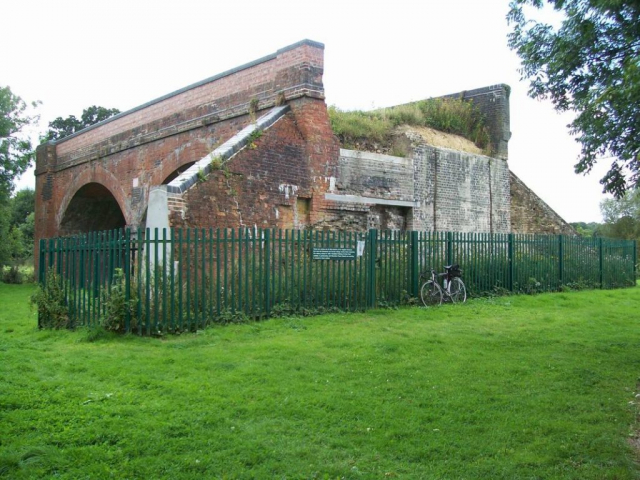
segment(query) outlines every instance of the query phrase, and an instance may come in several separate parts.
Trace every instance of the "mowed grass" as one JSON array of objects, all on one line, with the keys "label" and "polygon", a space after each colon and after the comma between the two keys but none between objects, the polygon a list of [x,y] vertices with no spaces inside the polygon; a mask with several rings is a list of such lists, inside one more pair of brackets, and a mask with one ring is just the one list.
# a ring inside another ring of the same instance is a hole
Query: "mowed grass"
[{"label": "mowed grass", "polygon": [[295,478],[600,479],[628,479],[640,477],[631,441],[637,426],[637,384],[640,368],[640,288],[484,299],[435,309],[378,310],[360,314],[328,315],[304,319],[275,319],[258,323],[211,328],[202,332],[162,338],[119,337],[82,331],[37,331],[35,314],[28,309],[28,298],[34,287],[0,285],[0,478],[32,478]]}]

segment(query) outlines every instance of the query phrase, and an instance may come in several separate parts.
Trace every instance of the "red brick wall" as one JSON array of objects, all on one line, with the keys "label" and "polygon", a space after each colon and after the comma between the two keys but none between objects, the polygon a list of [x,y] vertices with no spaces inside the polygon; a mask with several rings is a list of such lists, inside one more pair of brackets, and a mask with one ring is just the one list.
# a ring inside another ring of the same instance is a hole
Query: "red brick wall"
[{"label": "red brick wall", "polygon": [[[245,148],[225,164],[224,168],[209,175],[206,181],[195,185],[182,196],[187,204],[184,220],[177,214],[172,214],[171,224],[175,226],[202,227],[268,227],[299,228],[316,224],[324,215],[324,193],[328,187],[328,177],[335,174],[339,152],[337,140],[330,129],[326,105],[322,100],[305,98],[291,102],[291,111],[263,133],[262,137],[255,141],[255,148]],[[310,203],[312,210],[307,212]]]},{"label": "red brick wall", "polygon": [[[297,131],[285,131],[282,143],[290,146],[280,152],[277,146],[267,162],[272,162],[271,172],[260,173],[263,184],[269,186],[265,193],[247,190],[247,194],[270,197],[280,181],[275,172],[285,156],[292,155],[296,163],[283,166],[292,181],[302,184],[303,171],[316,171],[307,164],[316,162],[324,149],[317,144],[327,133],[328,123],[322,83],[323,61],[323,46],[314,42],[304,41],[264,58],[209,79],[136,109],[60,142],[39,147],[36,164],[36,239],[60,235],[59,227],[67,205],[79,189],[88,183],[97,182],[108,188],[120,207],[128,225],[136,226],[143,220],[150,188],[163,182],[175,169],[200,159],[240,130],[251,121],[248,114],[250,102],[255,99],[263,112],[283,97],[297,108],[296,121],[305,127]],[[309,127],[314,121],[326,122],[326,127]],[[315,148],[304,142],[307,134]],[[304,187],[308,195],[311,188],[307,181]],[[252,218],[256,224],[259,216],[257,211]],[[249,156],[256,156],[259,152],[247,152]],[[305,120],[308,111],[312,118]],[[288,119],[289,130],[293,120]],[[139,186],[133,186],[134,178]]]},{"label": "red brick wall", "polygon": [[119,134],[162,120],[161,124],[175,124],[174,118],[184,120],[215,111],[233,108],[258,96],[265,98],[279,91],[286,92],[290,98],[301,91],[304,85],[315,85],[319,94],[323,95],[321,79],[323,64],[323,49],[316,46],[304,44],[296,48],[279,52],[265,61],[188,90],[123,116],[58,144],[56,149],[59,157],[76,150],[90,146]]}]

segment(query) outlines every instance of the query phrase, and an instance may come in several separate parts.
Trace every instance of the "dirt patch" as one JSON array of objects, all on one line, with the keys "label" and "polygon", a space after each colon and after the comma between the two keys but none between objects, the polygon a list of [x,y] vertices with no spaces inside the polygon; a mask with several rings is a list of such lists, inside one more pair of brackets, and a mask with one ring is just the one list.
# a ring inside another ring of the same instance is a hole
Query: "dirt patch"
[{"label": "dirt patch", "polygon": [[483,154],[483,150],[478,147],[471,141],[461,136],[453,134],[441,132],[428,127],[410,126],[400,126],[397,131],[402,133],[411,132],[419,134],[428,145],[462,151],[475,154]]},{"label": "dirt patch", "polygon": [[382,142],[376,142],[369,139],[361,139],[350,145],[343,145],[343,148],[405,157],[409,152],[410,137],[415,141],[416,134],[428,145],[456,150],[474,154],[484,155],[486,153],[471,141],[459,135],[443,132],[426,127],[402,125],[396,128],[391,136]]}]

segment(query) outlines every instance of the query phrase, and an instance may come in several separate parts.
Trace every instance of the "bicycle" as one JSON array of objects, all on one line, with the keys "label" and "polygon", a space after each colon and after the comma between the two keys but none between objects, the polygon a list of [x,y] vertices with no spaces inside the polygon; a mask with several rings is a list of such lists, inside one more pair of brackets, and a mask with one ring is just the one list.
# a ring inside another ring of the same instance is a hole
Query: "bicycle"
[{"label": "bicycle", "polygon": [[[425,306],[433,306],[442,304],[444,298],[450,299],[452,303],[464,303],[467,297],[466,288],[461,278],[461,271],[458,263],[444,267],[445,272],[437,274],[435,270],[431,270],[430,279],[426,271],[420,275],[420,280],[425,280],[421,287],[420,292],[421,300]],[[445,277],[443,281],[443,288],[438,282],[437,277]]]}]

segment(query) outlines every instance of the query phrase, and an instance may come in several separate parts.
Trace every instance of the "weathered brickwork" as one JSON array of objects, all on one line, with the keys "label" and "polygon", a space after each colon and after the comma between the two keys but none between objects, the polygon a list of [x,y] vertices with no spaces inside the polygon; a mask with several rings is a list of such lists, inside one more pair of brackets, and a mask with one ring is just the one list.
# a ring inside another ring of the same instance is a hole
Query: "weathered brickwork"
[{"label": "weathered brickwork", "polygon": [[576,235],[577,233],[574,228],[565,221],[519,179],[516,175],[511,172],[510,174],[512,231],[515,233],[521,233],[530,234],[534,233],[555,234]]},{"label": "weathered brickwork", "polygon": [[415,163],[416,195],[417,206],[413,213],[413,228],[423,230],[506,233],[510,230],[509,193],[509,184],[503,180],[509,174],[506,162],[488,157],[421,144],[414,149],[413,158]]},{"label": "weathered brickwork", "polygon": [[[228,227],[269,227],[362,230],[370,228],[496,232],[568,232],[566,224],[508,170],[509,112],[509,88],[502,84],[452,95],[475,103],[484,114],[492,140],[492,157],[428,146],[418,134],[406,132],[409,155],[405,158],[341,149],[331,129],[323,89],[323,44],[305,40],[258,60],[174,92],[56,142],[38,147],[36,167],[36,239],[123,226],[223,228]],[[225,152],[219,163],[211,163],[214,152]]]},{"label": "weathered brickwork", "polygon": [[[301,132],[312,140],[304,145],[308,154],[316,160],[331,149],[319,145],[328,128],[328,121],[322,121],[323,127],[314,127],[313,123],[326,113],[322,83],[323,61],[323,45],[313,41],[302,41],[263,58],[195,84],[119,115],[60,141],[38,147],[36,167],[36,238],[49,237],[86,231],[91,223],[79,214],[82,209],[82,195],[75,195],[87,184],[95,183],[104,186],[108,192],[107,198],[99,198],[122,212],[123,226],[144,226],[146,206],[150,189],[170,179],[178,169],[183,169],[212,151],[214,147],[232,136],[254,119],[249,110],[263,111],[277,103],[289,102],[294,112],[309,114],[310,119],[296,118]],[[337,151],[337,142],[332,138],[332,148]]]},{"label": "weathered brickwork", "polygon": [[297,127],[293,113],[289,113],[270,128],[251,146],[242,150],[220,169],[209,175],[205,181],[188,190],[183,196],[187,208],[183,219],[175,214],[171,222],[173,226],[207,227],[273,227],[285,224],[300,227],[308,225],[308,217],[296,218],[296,203],[299,198],[309,199],[312,194],[306,151],[306,143]]},{"label": "weathered brickwork", "polygon": [[329,197],[340,202],[334,209],[341,212],[337,219],[329,219],[328,223],[337,222],[342,226],[340,216],[343,212],[351,210],[354,217],[359,212],[359,221],[355,223],[360,229],[381,227],[385,225],[398,224],[398,219],[386,221],[383,213],[387,210],[403,217],[402,223],[408,228],[420,230],[443,230],[469,232],[510,232],[510,200],[508,168],[506,162],[488,157],[425,145],[418,136],[410,134],[412,154],[406,158],[347,150],[341,150],[337,179]]},{"label": "weathered brickwork", "polygon": [[486,125],[489,131],[491,147],[491,156],[499,159],[508,160],[508,142],[511,136],[510,125],[510,109],[509,105],[510,87],[504,84],[499,84],[461,92],[444,96],[451,98],[459,98],[463,100],[472,102],[479,110],[483,116]]},{"label": "weathered brickwork", "polygon": [[373,153],[342,149],[340,156],[336,182],[336,191],[368,197],[390,200],[413,201],[414,197],[413,162],[411,158],[403,158]]}]

